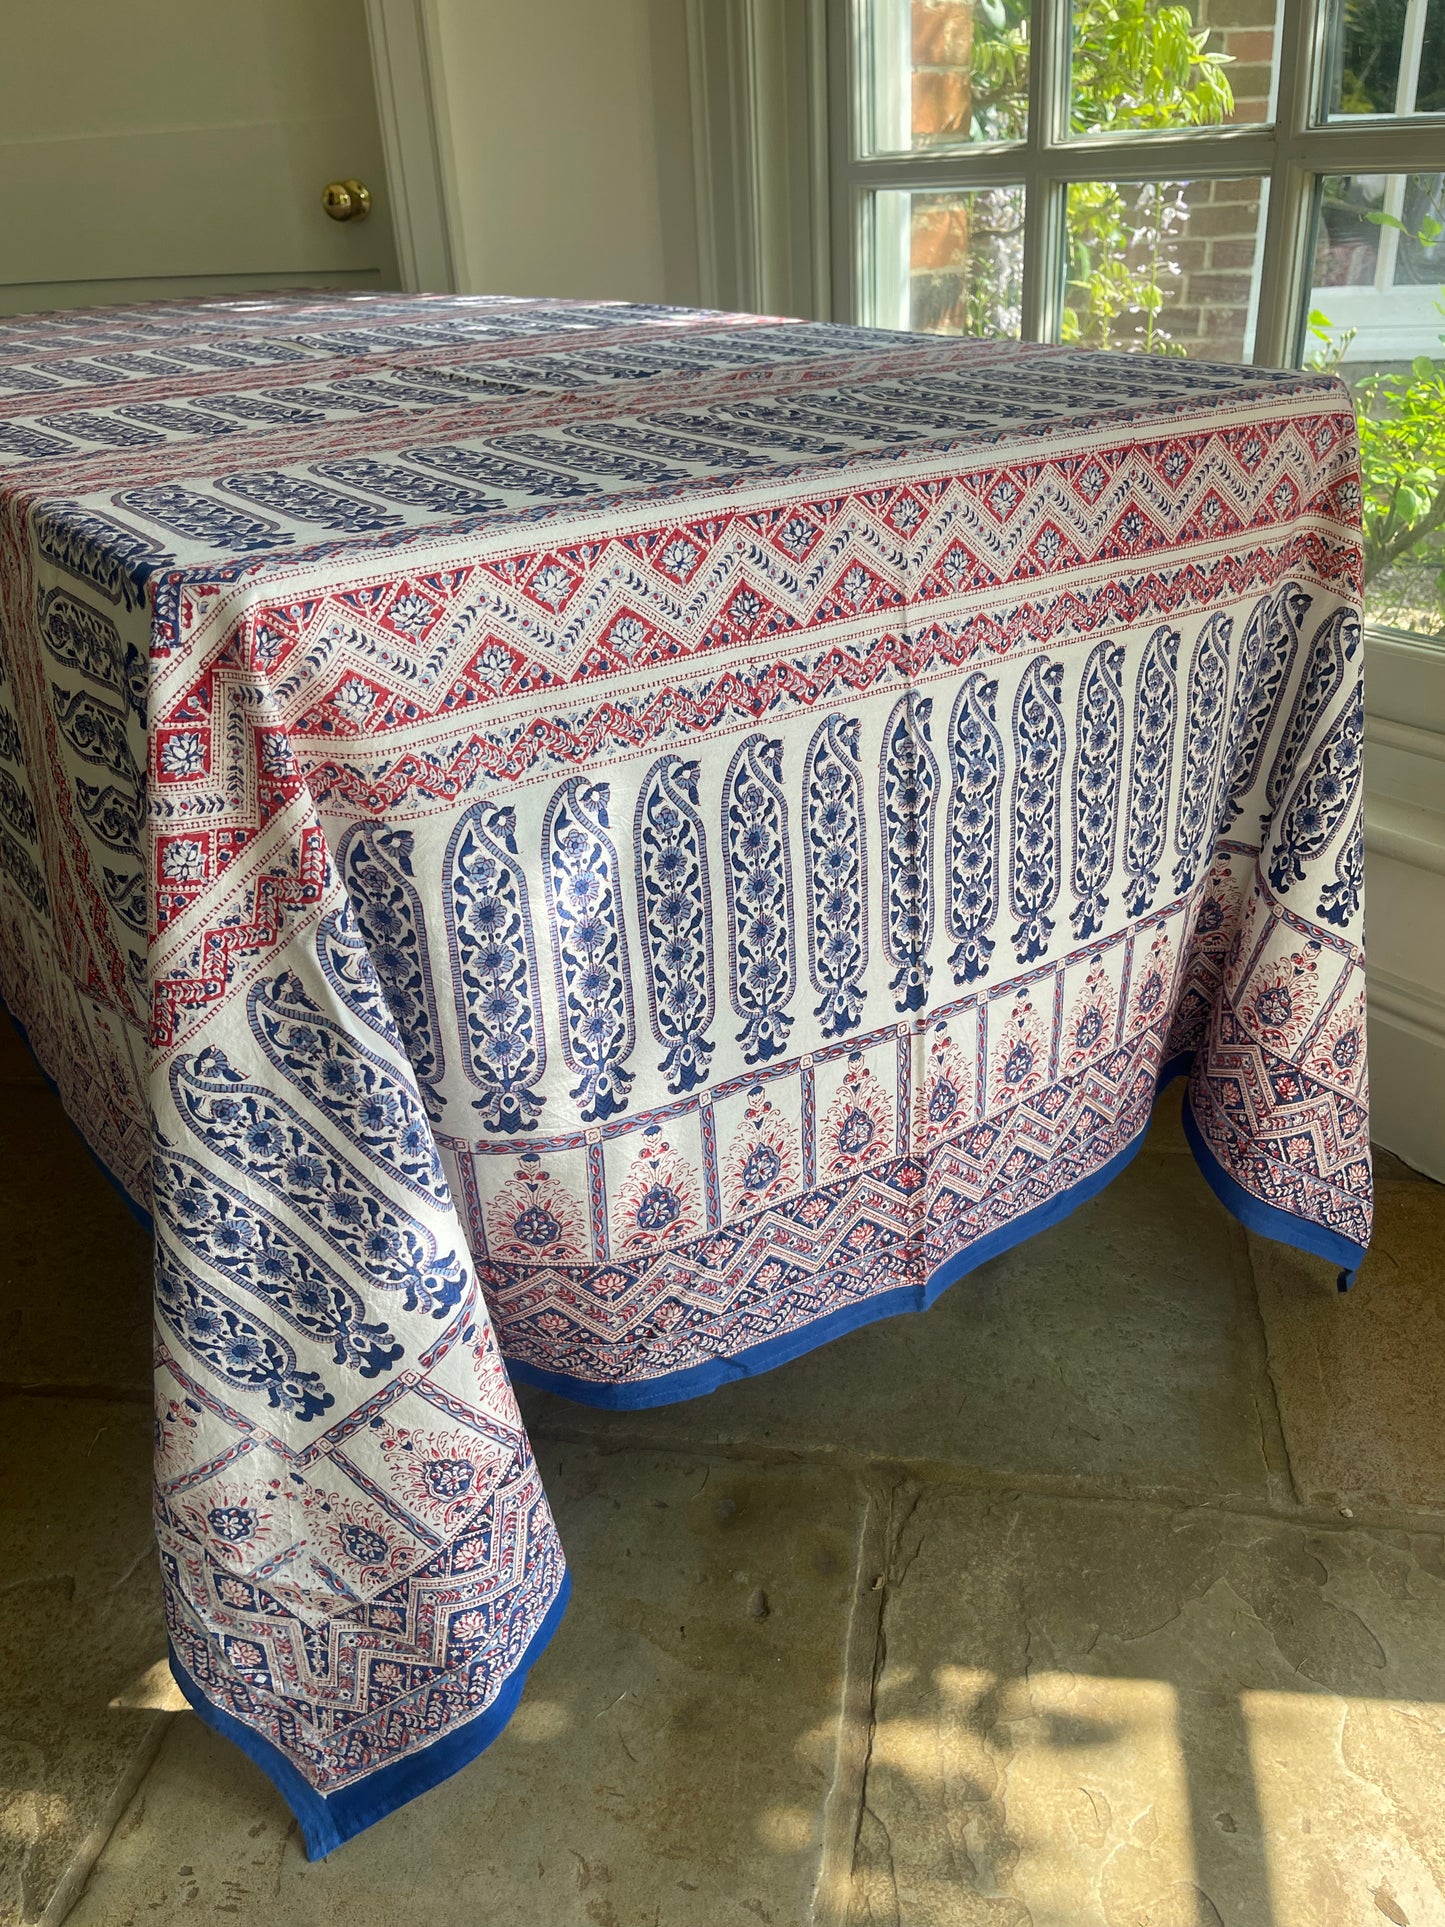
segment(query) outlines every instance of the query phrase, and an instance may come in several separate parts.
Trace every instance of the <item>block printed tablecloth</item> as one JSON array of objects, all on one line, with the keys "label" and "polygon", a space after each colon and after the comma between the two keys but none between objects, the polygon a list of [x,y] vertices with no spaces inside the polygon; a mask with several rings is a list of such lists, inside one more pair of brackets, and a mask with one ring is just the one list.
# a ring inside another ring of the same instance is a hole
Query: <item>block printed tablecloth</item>
[{"label": "block printed tablecloth", "polygon": [[521,1379],[614,1407],[670,1401],[784,1360],[851,1326],[910,1307],[1099,1189],[1137,1147],[1161,1079],[1188,1070],[1188,1133],[1209,1182],[1246,1223],[1353,1267],[1369,1237],[1371,1190],[1364,1076],[1358,475],[1348,395],[1326,377],[616,305],[304,296],[23,318],[0,325],[0,990],[97,1155],[156,1223],[156,1526],[176,1672],[193,1703],[273,1774],[318,1854],[467,1761],[503,1724],[565,1601],[565,1564],[510,1386]]}]

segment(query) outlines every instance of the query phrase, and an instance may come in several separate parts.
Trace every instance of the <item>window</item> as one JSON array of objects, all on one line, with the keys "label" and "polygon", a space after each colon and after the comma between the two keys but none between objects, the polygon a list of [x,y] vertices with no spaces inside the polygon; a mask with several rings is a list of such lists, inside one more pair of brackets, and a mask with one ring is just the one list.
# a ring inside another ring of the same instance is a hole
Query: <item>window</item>
[{"label": "window", "polygon": [[1349,382],[1361,422],[1368,615],[1374,624],[1445,639],[1445,0],[1045,0],[840,0],[833,49],[835,254],[840,308],[873,325],[942,333],[1005,334],[1129,351],[1329,368]]}]

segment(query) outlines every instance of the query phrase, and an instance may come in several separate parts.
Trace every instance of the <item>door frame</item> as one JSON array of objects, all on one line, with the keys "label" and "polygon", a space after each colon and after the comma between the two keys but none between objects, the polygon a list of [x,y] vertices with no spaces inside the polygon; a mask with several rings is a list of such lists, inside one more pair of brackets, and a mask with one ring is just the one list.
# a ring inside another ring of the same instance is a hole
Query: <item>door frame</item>
[{"label": "door frame", "polygon": [[435,0],[364,0],[396,250],[403,286],[409,292],[459,293],[468,287],[467,265],[459,221],[453,150],[439,52],[440,42]]}]

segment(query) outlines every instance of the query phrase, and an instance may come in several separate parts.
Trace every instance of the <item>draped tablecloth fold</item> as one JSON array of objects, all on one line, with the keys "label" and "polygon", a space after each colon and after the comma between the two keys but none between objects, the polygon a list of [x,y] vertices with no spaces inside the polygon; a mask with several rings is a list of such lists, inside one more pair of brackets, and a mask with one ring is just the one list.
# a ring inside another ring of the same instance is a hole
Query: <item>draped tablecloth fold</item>
[{"label": "draped tablecloth fold", "polygon": [[501,1728],[565,1601],[565,1564],[511,1386],[522,1379],[606,1406],[659,1404],[769,1366],[884,1313],[907,1309],[1096,1191],[1138,1147],[1160,1081],[1187,1070],[1187,1132],[1205,1176],[1243,1222],[1353,1268],[1369,1238],[1371,1198],[1363,1025],[1359,469],[1348,393],[1325,376],[609,304],[326,295],[20,317],[0,325],[0,990],[99,1158],[155,1221],[156,1515],[174,1668],[195,1707],[272,1773],[317,1855],[463,1764]]}]

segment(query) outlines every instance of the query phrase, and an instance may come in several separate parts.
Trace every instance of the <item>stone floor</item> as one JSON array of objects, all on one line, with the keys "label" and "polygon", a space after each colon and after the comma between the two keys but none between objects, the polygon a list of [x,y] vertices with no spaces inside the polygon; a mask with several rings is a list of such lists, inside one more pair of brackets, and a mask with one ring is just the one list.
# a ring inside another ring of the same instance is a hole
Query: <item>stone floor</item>
[{"label": "stone floor", "polygon": [[465,1772],[313,1866],[282,1803],[261,1773],[182,1710],[165,1668],[147,1502],[147,1254],[143,1239],[21,1056],[5,1045],[0,1071],[0,1921],[119,1927],[211,1920],[269,1927],[803,1927],[1445,1927],[1445,1191],[1381,1156],[1378,1237],[1356,1291],[1340,1299],[1327,1266],[1242,1234],[1199,1179],[1168,1101],[1131,1170],[1066,1223],[958,1284],[930,1313],[863,1331],[765,1378],[652,1414],[608,1415],[529,1395],[526,1411],[575,1576],[575,1601],[507,1733]]}]

